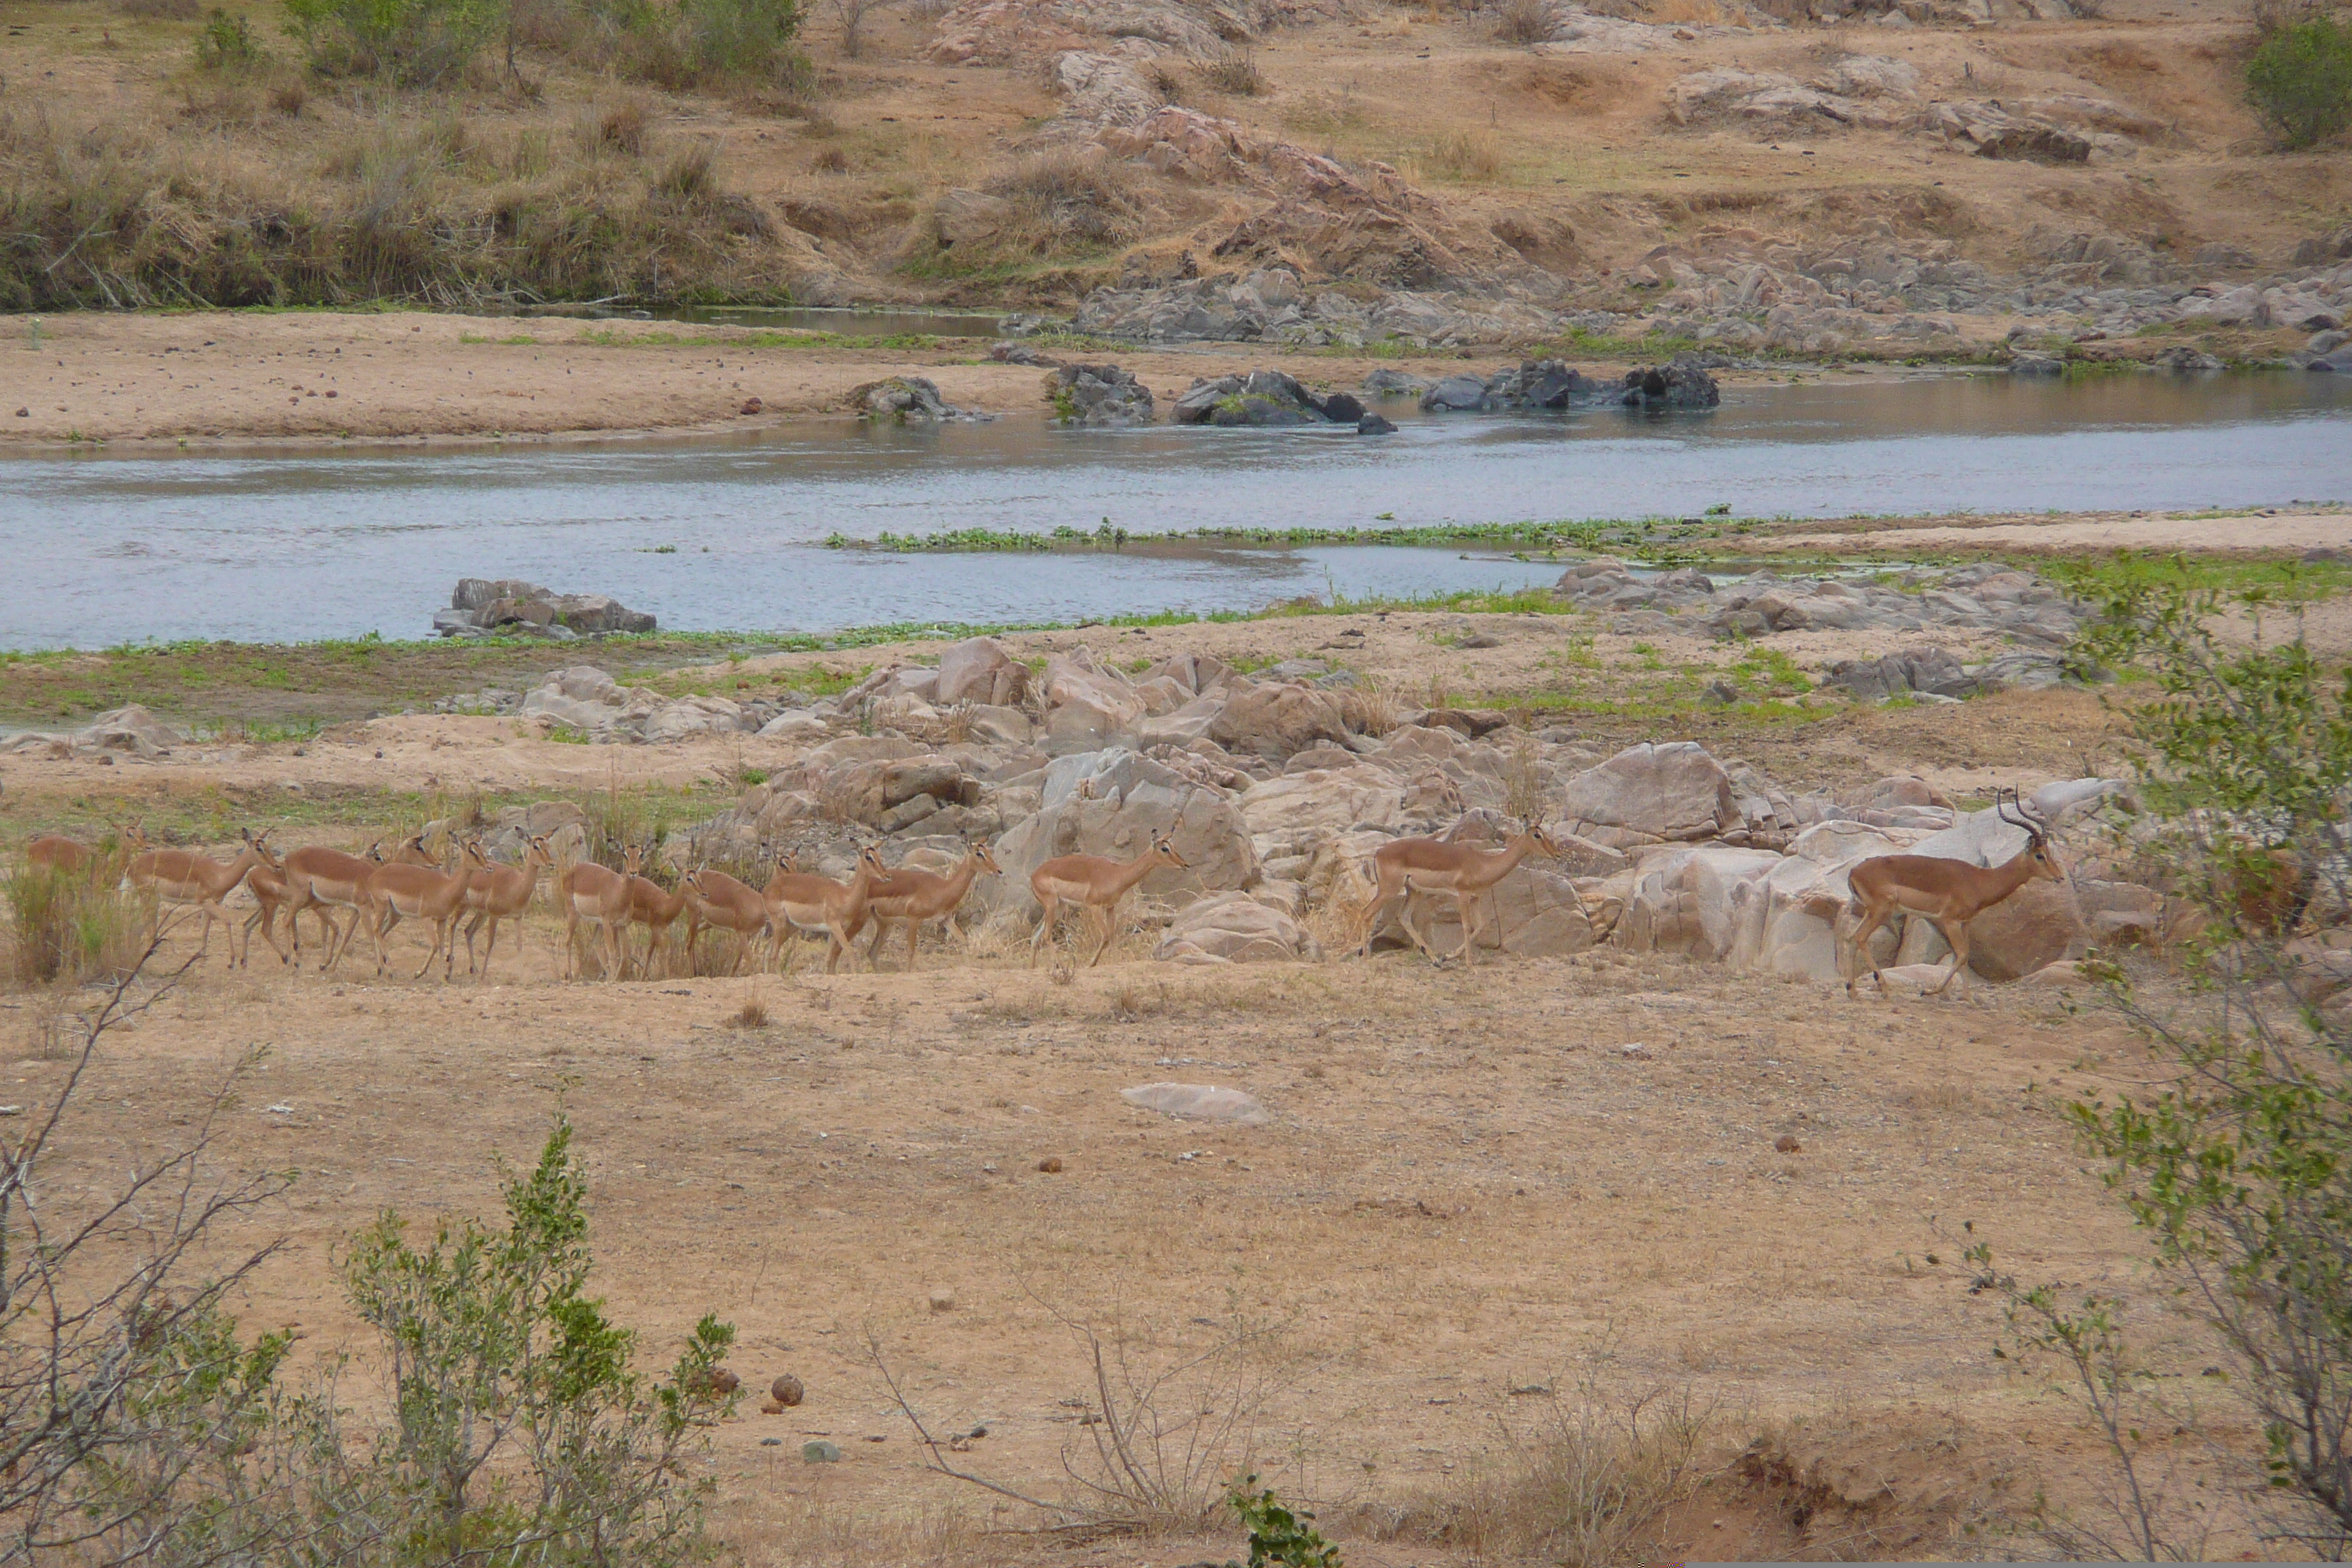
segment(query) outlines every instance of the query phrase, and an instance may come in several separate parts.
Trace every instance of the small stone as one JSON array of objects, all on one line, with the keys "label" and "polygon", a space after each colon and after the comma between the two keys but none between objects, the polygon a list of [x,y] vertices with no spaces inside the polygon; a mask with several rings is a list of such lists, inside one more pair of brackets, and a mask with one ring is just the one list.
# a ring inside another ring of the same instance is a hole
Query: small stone
[{"label": "small stone", "polygon": [[839,1461],[842,1456],[842,1449],[831,1440],[816,1439],[804,1444],[802,1449],[802,1456],[805,1463],[835,1463]]},{"label": "small stone", "polygon": [[800,1405],[804,1397],[804,1389],[801,1380],[793,1374],[787,1373],[777,1377],[772,1385],[772,1397],[781,1406],[792,1406]]},{"label": "small stone", "polygon": [[740,406],[740,414],[746,416],[758,415],[762,412],[764,405],[761,399],[756,395],[746,399]]},{"label": "small stone", "polygon": [[1777,1152],[1786,1154],[1791,1154],[1801,1152],[1801,1144],[1793,1135],[1783,1133],[1775,1140],[1774,1147]]},{"label": "small stone", "polygon": [[1060,1173],[1064,1169],[1064,1163],[1058,1156],[1047,1156],[1037,1163],[1036,1169],[1042,1173]]},{"label": "small stone", "polygon": [[760,1407],[761,1413],[764,1415],[780,1415],[787,1407],[776,1400],[771,1399],[763,1402]]},{"label": "small stone", "polygon": [[782,1447],[783,1438],[772,1436],[760,1439],[760,1446],[766,1447]]},{"label": "small stone", "polygon": [[25,418],[29,417],[29,407],[20,407],[16,413],[16,417]]},{"label": "small stone", "polygon": [[937,1288],[929,1293],[929,1310],[934,1313],[942,1313],[953,1310],[957,1305],[953,1290]]},{"label": "small stone", "polygon": [[1397,427],[1395,424],[1379,414],[1368,412],[1361,416],[1357,422],[1357,433],[1360,436],[1386,435],[1397,433]]}]

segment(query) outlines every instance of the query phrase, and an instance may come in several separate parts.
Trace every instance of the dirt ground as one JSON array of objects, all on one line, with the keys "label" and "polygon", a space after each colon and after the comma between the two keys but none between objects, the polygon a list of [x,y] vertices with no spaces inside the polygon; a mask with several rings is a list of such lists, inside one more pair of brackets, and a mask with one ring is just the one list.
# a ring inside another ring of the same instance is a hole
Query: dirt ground
[{"label": "dirt ground", "polygon": [[1851,551],[1937,554],[1959,549],[2011,555],[2077,555],[2093,551],[2190,552],[2200,554],[2290,557],[2322,549],[2352,553],[2352,508],[2335,506],[2273,508],[2223,514],[2073,513],[2061,515],[1953,517],[1856,521],[1824,531],[1802,524],[1737,542],[1740,552]]},{"label": "dirt ground", "polygon": [[[299,1172],[290,1197],[247,1228],[289,1238],[236,1307],[249,1327],[297,1325],[322,1354],[352,1336],[331,1263],[337,1240],[388,1205],[413,1215],[493,1210],[498,1158],[528,1159],[559,1102],[575,1118],[591,1172],[600,1288],[658,1356],[706,1310],[735,1321],[747,1385],[797,1373],[808,1402],[719,1428],[714,1467],[725,1530],[753,1563],[913,1561],[1190,1562],[1234,1543],[1101,1540],[1078,1549],[980,1532],[1034,1519],[930,1475],[872,1363],[869,1335],[934,1431],[989,1429],[957,1462],[1052,1496],[1086,1386],[1071,1317],[1161,1361],[1243,1322],[1273,1326],[1283,1366],[1246,1456],[1284,1493],[1314,1500],[1361,1563],[1472,1561],[1414,1529],[1526,1458],[1555,1405],[1685,1387],[1708,1406],[1705,1489],[1675,1521],[1676,1554],[1814,1554],[1824,1543],[1790,1524],[1790,1500],[1723,1468],[1753,1436],[1778,1431],[1801,1457],[1874,1468],[1902,1485],[1850,1521],[1887,1555],[2033,1552],[2015,1530],[2037,1487],[2074,1497],[2094,1468],[2074,1414],[1990,1354],[2002,1331],[1998,1295],[1973,1293],[1961,1249],[1987,1239],[2005,1270],[2124,1294],[2168,1371],[2197,1370],[2121,1215],[2074,1152],[2046,1098],[2128,1079],[2137,1054],[2116,1030],[2065,1015],[2053,994],[2001,989],[1962,1002],[1862,1001],[1685,966],[1591,956],[1434,973],[1418,960],[1173,973],[1129,948],[1067,984],[998,956],[951,953],[920,973],[560,985],[543,918],[486,984],[374,980],[363,957],[333,975],[205,967],[105,1050],[56,1180],[97,1185],[128,1149],[184,1128],[240,1056],[266,1050],[226,1118],[222,1166]],[[1253,1130],[1175,1122],[1124,1104],[1118,1089],[1160,1080],[1217,1082],[1259,1095],[1277,1119]],[[6,998],[5,1098],[38,1103],[66,1070],[23,1046],[40,1001]],[[799,1445],[820,1435],[843,1446],[839,1466],[803,1465]],[[750,1030],[728,1022],[753,996],[771,1021]]]}]

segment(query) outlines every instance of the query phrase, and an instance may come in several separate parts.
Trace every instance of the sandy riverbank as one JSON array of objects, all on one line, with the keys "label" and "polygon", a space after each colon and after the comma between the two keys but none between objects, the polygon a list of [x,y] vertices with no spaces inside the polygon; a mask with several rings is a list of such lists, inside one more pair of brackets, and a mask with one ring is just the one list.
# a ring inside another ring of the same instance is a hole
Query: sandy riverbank
[{"label": "sandy riverbank", "polygon": [[[748,430],[813,416],[844,416],[853,388],[898,374],[929,377],[954,406],[997,415],[1043,415],[1042,370],[986,361],[983,340],[943,340],[931,350],[828,345],[824,335],[665,322],[497,318],[389,310],[375,312],[85,314],[0,319],[0,447],[98,438],[110,443],[478,439]],[[1351,389],[1385,359],[1277,352],[1257,344],[1219,344],[1193,350],[1107,355],[1142,377],[1163,405],[1201,377],[1276,364],[1312,384]],[[1508,356],[1494,352],[1414,363],[1419,373],[1436,376],[1465,362],[1488,371]],[[1622,374],[1623,362],[1580,363],[1588,375]]]}]

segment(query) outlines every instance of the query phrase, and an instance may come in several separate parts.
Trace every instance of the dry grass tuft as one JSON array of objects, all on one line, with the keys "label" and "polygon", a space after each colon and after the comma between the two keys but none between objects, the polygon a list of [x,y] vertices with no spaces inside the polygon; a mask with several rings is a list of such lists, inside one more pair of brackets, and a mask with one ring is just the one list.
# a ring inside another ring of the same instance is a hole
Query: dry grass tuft
[{"label": "dry grass tuft", "polygon": [[137,960],[142,924],[136,910],[113,890],[111,866],[96,878],[27,865],[9,874],[0,890],[8,918],[5,950],[0,950],[0,973],[16,987],[77,986],[87,981],[126,972]]},{"label": "dry grass tuft", "polygon": [[1423,163],[1428,172],[1438,177],[1466,183],[1493,181],[1503,172],[1505,161],[1500,143],[1492,133],[1473,128],[1446,132],[1432,141]]},{"label": "dry grass tuft", "polygon": [[772,1020],[761,999],[755,995],[747,998],[724,1022],[727,1027],[743,1030],[754,1030],[767,1028]]},{"label": "dry grass tuft", "polygon": [[1254,55],[1244,49],[1228,48],[1201,66],[1200,74],[1204,83],[1217,91],[1234,96],[1255,97],[1264,91],[1265,84]]},{"label": "dry grass tuft", "polygon": [[1552,34],[1556,19],[1548,0],[1503,0],[1495,9],[1494,36],[1498,41],[1515,45],[1527,46],[1548,41]]},{"label": "dry grass tuft", "polygon": [[1386,735],[1401,726],[1401,706],[1394,694],[1377,682],[1368,679],[1365,684],[1342,689],[1340,699],[1343,724],[1357,733],[1376,737]]},{"label": "dry grass tuft", "polygon": [[1586,1389],[1568,1399],[1553,1400],[1530,1426],[1510,1431],[1501,1460],[1440,1496],[1379,1524],[1381,1534],[1426,1540],[1465,1549],[1482,1560],[1540,1561],[1582,1568],[1608,1568],[1646,1563],[1667,1553],[1662,1532],[1668,1510],[1689,1496],[1697,1480],[1696,1459],[1715,1411],[1685,1387],[1614,1401]]}]

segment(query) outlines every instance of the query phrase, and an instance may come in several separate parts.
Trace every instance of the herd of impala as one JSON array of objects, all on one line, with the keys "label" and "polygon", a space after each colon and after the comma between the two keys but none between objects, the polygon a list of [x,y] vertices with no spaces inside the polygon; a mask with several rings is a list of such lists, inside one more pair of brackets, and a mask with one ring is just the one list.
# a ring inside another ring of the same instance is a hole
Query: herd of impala
[{"label": "herd of impala", "polygon": [[[555,858],[544,836],[528,838],[520,866],[493,861],[478,837],[456,840],[454,867],[426,850],[422,834],[362,856],[315,846],[279,855],[248,829],[238,856],[225,861],[186,849],[152,847],[135,822],[119,830],[128,854],[120,886],[149,905],[153,932],[169,912],[195,910],[204,919],[201,957],[215,920],[229,931],[230,963],[243,963],[256,925],[283,963],[301,964],[301,915],[309,911],[320,927],[329,970],[364,927],[381,974],[385,972],[385,937],[404,920],[433,928],[420,979],[438,956],[449,981],[459,921],[474,975],[476,937],[488,927],[478,973],[487,976],[500,922],[524,914]],[[635,927],[648,933],[639,973],[650,976],[655,952],[682,916],[689,954],[704,929],[733,934],[728,973],[737,972],[759,938],[768,941],[767,968],[789,963],[788,938],[798,931],[825,937],[829,974],[870,924],[866,963],[874,968],[894,924],[905,928],[907,968],[913,970],[922,926],[954,915],[980,876],[1002,871],[988,845],[973,843],[948,874],[886,866],[869,844],[846,882],[800,871],[788,853],[761,889],[705,866],[690,871],[673,890],[644,876],[644,849],[627,846],[620,870],[584,858],[557,872],[554,897],[565,921],[565,979],[577,973],[579,927],[593,926],[607,977],[626,977]],[[2006,863],[1990,868],[1947,858],[1895,854],[1862,860],[1849,869],[1850,901],[1838,923],[1852,994],[1871,935],[1898,911],[1931,920],[1950,942],[1954,960],[1937,993],[1956,979],[1969,954],[1967,922],[2036,878],[2063,879],[2042,820],[2029,814],[2014,792],[2004,792],[1995,809],[2028,834],[2026,847]],[[1397,838],[1381,846],[1364,869],[1373,886],[1360,916],[1366,958],[1381,916],[1402,897],[1404,931],[1433,962],[1440,957],[1411,919],[1412,894],[1448,894],[1464,933],[1459,958],[1471,964],[1483,927],[1479,901],[1530,854],[1557,858],[1562,850],[1540,825],[1528,824],[1494,850],[1437,837]],[[1098,928],[1088,967],[1097,964],[1117,931],[1117,910],[1129,893],[1158,867],[1188,868],[1169,837],[1155,832],[1141,853],[1127,860],[1077,853],[1045,860],[1029,879],[1043,913],[1029,952],[1033,968],[1067,905],[1089,912]],[[26,845],[27,865],[67,876],[100,876],[112,861],[97,847],[53,835]],[[222,902],[242,883],[256,901],[240,931]],[[278,943],[281,916],[292,952]]]}]

